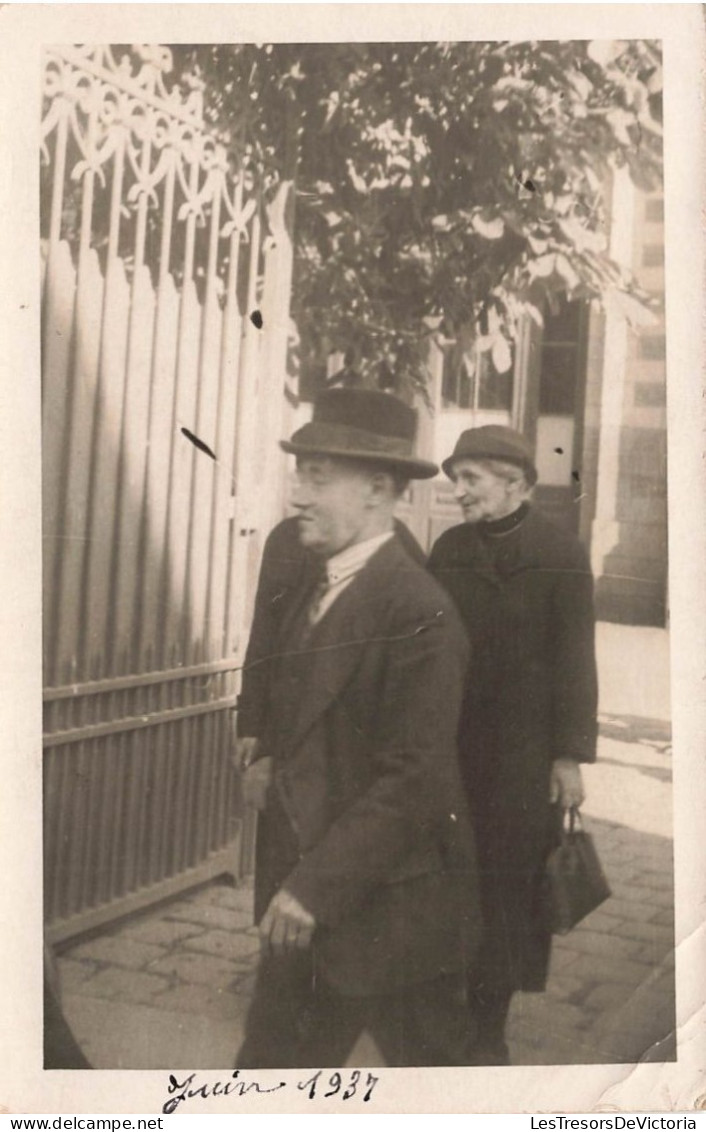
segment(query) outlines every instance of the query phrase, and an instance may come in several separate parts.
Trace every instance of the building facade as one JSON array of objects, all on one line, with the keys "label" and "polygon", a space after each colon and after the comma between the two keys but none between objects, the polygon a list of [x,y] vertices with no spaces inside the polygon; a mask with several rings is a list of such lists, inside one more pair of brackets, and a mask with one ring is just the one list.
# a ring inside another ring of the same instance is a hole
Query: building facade
[{"label": "building facade", "polygon": [[[431,408],[420,405],[420,441],[426,455],[438,462],[449,454],[463,429],[492,423],[505,424],[523,431],[533,443],[539,476],[535,499],[557,522],[576,532],[589,548],[596,580],[596,599],[598,618],[635,624],[664,626],[668,612],[667,577],[667,438],[664,300],[664,223],[662,194],[638,191],[626,177],[616,176],[611,195],[611,254],[631,272],[652,300],[650,314],[631,307],[632,323],[618,300],[602,311],[598,304],[562,300],[544,314],[543,327],[528,319],[515,348],[511,372],[496,374],[487,354],[470,374],[450,343],[431,349]],[[429,483],[415,485],[403,506],[404,516],[427,549],[444,529],[460,521],[450,484],[442,475]]]}]

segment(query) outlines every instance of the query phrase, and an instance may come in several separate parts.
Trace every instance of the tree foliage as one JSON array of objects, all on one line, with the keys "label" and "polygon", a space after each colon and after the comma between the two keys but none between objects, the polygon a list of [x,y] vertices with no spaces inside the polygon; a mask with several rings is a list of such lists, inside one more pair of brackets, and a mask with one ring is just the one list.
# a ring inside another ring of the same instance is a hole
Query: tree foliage
[{"label": "tree foliage", "polygon": [[281,179],[294,176],[296,187],[296,252],[292,310],[306,355],[340,349],[368,379],[424,385],[427,336],[442,333],[455,339],[472,359],[478,349],[490,351],[496,370],[507,370],[520,317],[529,314],[540,322],[543,308],[558,293],[597,299],[634,292],[631,281],[608,256],[606,190],[612,169],[625,165],[641,188],[657,187],[661,174],[661,67],[658,46],[650,41],[225,45],[174,49],[178,77],[197,76],[204,84],[208,113],[268,194]]}]

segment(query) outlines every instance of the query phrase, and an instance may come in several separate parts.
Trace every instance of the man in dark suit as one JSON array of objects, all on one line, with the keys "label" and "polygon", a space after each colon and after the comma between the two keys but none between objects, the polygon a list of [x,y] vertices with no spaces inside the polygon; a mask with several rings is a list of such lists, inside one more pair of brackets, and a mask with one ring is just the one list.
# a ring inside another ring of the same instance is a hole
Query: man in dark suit
[{"label": "man in dark suit", "polygon": [[477,840],[481,895],[487,929],[469,987],[469,998],[479,1035],[475,1064],[507,1064],[509,1055],[503,1034],[512,995],[516,990],[542,991],[547,977],[551,938],[543,902],[543,880],[546,857],[556,838],[562,809],[579,805],[584,797],[579,763],[595,760],[597,728],[597,688],[591,571],[586,552],[576,537],[556,527],[530,501],[537,477],[532,450],[524,437],[510,428],[490,425],[464,431],[443,468],[454,484],[465,522],[443,533],[432,548],[428,567],[454,600],[469,634],[472,656],[459,734],[460,759]]},{"label": "man in dark suit", "polygon": [[276,653],[267,662],[268,705],[252,766],[245,774],[244,789],[263,805],[258,828],[255,912],[264,949],[238,1064],[242,1068],[343,1065],[362,1030],[371,1033],[388,1065],[466,1065],[473,1037],[465,999],[465,971],[480,934],[472,838],[458,771],[456,733],[467,659],[465,636],[449,599],[423,569],[409,557],[394,534],[393,506],[409,478],[434,475],[436,467],[413,456],[416,414],[396,398],[373,391],[343,389],[325,392],[315,404],[314,419],[281,446],[297,456],[296,506],[300,541],[320,562],[319,579],[302,581],[279,625]]},{"label": "man in dark suit", "polygon": [[[303,544],[299,536],[300,524],[296,515],[280,521],[268,535],[263,550],[253,614],[237,706],[237,748],[235,762],[237,771],[253,762],[258,738],[263,730],[268,704],[268,681],[272,668],[272,659],[276,651],[280,627],[292,601],[301,587],[314,584],[318,579],[320,558]],[[426,566],[426,557],[419,544],[403,521],[394,519],[394,532],[407,554],[421,566]]]}]

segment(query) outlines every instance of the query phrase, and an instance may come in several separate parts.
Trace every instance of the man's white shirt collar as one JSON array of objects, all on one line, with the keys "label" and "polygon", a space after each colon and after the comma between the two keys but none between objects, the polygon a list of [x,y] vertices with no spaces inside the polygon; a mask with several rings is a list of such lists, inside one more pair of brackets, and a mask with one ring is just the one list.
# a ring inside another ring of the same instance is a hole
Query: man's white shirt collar
[{"label": "man's white shirt collar", "polygon": [[326,563],[326,573],[329,586],[334,587],[349,579],[363,568],[375,552],[386,542],[393,537],[394,531],[389,531],[353,545],[328,559]]},{"label": "man's white shirt collar", "polygon": [[310,612],[310,622],[316,624],[362,569],[381,546],[394,536],[394,529],[349,547],[327,560],[325,567],[328,587]]}]

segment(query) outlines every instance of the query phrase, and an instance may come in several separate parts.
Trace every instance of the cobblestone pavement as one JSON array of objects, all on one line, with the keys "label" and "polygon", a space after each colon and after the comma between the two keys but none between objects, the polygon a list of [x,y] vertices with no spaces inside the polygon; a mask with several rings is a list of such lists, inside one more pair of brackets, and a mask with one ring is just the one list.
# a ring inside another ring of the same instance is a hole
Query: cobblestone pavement
[{"label": "cobblestone pavement", "polygon": [[661,1061],[675,1058],[673,867],[672,840],[671,758],[668,724],[627,717],[602,717],[598,764],[584,769],[587,791],[584,826],[592,834],[611,886],[612,896],[567,936],[555,940],[550,977],[546,995],[519,995],[514,998],[509,1033],[513,1061],[520,1064],[541,1064]]},{"label": "cobblestone pavement", "polygon": [[[515,996],[509,1026],[509,1041],[514,1064],[630,1062],[642,1059],[668,1060],[674,1056],[674,1003],[671,817],[669,751],[664,731],[636,720],[604,719],[600,764],[587,769],[589,796],[585,826],[593,834],[612,887],[612,897],[566,937],[556,939],[547,993]],[[252,888],[213,884],[124,922],[65,951],[58,959],[66,1009],[77,1037],[94,1065],[106,1068],[222,1068],[232,1063],[242,1030],[258,955],[258,938],[251,919]],[[638,829],[599,814],[620,809],[629,798],[639,812]],[[373,1064],[374,1051],[364,1044],[357,1054]]]},{"label": "cobblestone pavement", "polygon": [[[547,993],[514,996],[508,1035],[513,1064],[581,1064],[670,1060],[675,1056],[671,758],[668,723],[612,712],[602,715],[598,763],[585,771],[587,790],[584,825],[593,834],[613,895],[570,934],[555,941]],[[97,1068],[180,1069],[223,1069],[233,1064],[252,988],[259,943],[251,918],[252,890],[247,883],[237,888],[216,883],[162,905],[71,946],[58,958],[67,1018],[90,1060]],[[364,1037],[351,1058],[353,1064],[375,1066],[375,1048]]]}]

